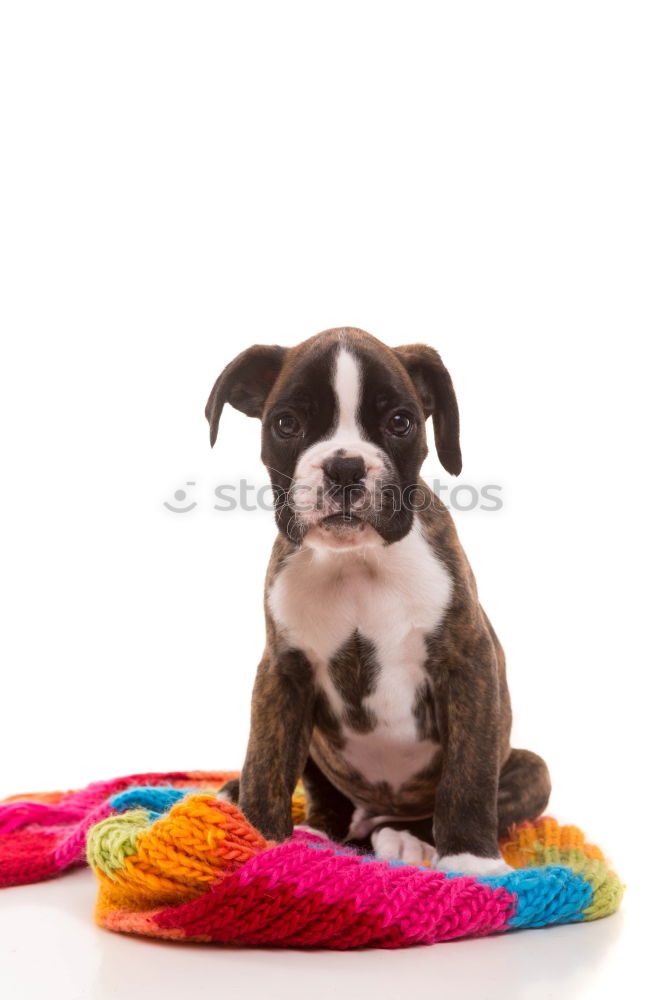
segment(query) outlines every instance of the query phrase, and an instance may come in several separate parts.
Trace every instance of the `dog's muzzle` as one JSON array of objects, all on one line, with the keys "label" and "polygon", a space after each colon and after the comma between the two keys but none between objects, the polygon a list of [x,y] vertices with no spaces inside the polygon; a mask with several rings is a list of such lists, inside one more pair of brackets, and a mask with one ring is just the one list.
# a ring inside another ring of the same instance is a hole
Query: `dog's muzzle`
[{"label": "dog's muzzle", "polygon": [[324,511],[330,511],[322,520],[339,517],[344,521],[349,521],[361,512],[369,497],[364,481],[366,476],[366,468],[364,460],[360,457],[335,456],[323,463],[323,492],[326,502],[322,505]]}]

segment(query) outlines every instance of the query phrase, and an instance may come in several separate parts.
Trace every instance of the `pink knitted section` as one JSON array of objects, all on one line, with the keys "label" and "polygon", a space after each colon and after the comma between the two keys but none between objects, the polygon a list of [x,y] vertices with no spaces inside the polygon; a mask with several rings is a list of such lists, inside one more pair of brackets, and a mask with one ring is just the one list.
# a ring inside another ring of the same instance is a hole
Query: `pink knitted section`
[{"label": "pink knitted section", "polygon": [[43,826],[59,826],[69,825],[76,822],[80,819],[80,812],[76,810],[63,808],[59,806],[51,806],[35,802],[19,801],[0,805],[0,833],[8,834],[22,827],[32,824]]},{"label": "pink knitted section", "polygon": [[216,786],[236,772],[179,772],[140,773],[105,781],[94,782],[83,789],[62,793],[52,805],[30,800],[30,795],[0,803],[0,886],[16,885],[39,881],[54,876],[67,867],[85,865],[85,840],[88,829],[112,812],[107,800],[125,789],[138,785],[162,785],[179,787]]},{"label": "pink knitted section", "polygon": [[85,865],[85,845],[86,835],[89,828],[114,812],[107,803],[103,802],[77,822],[64,827],[59,825],[50,826],[31,824],[21,830],[0,834],[0,855],[3,861],[0,877],[0,885],[18,885],[43,880],[59,873],[67,867]]},{"label": "pink knitted section", "polygon": [[[141,932],[170,938],[178,929],[188,938],[248,945],[313,946],[341,949],[369,946],[390,948],[490,933],[505,929],[515,910],[515,896],[502,888],[490,888],[471,877],[445,878],[439,873],[365,860],[359,855],[322,844],[315,846],[296,836],[288,842],[260,853],[197,900],[151,914]],[[123,916],[114,914],[114,929],[136,930],[131,924],[137,915],[126,914],[127,926],[123,927]]]}]

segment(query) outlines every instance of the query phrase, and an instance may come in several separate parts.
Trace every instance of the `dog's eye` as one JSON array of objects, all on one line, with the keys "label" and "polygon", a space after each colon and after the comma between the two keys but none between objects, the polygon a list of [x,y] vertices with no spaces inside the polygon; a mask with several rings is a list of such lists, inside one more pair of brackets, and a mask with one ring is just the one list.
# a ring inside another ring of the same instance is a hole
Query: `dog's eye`
[{"label": "dog's eye", "polygon": [[413,425],[412,419],[405,413],[400,412],[392,415],[388,422],[388,429],[390,433],[396,436],[407,436]]},{"label": "dog's eye", "polygon": [[275,428],[279,436],[286,438],[294,437],[300,434],[301,430],[301,425],[298,419],[293,414],[284,414],[276,418],[275,423]]}]

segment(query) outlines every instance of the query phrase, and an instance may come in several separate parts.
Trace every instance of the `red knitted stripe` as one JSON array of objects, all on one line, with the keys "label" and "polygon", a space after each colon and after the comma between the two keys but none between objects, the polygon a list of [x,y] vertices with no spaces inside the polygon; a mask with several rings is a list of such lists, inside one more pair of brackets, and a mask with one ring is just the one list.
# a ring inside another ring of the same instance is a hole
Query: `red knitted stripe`
[{"label": "red knitted stripe", "polygon": [[0,868],[0,886],[7,886],[25,884],[50,878],[58,873],[60,869],[54,858],[53,854],[62,835],[59,831],[38,829],[36,830],[25,830],[5,835],[0,835],[0,857],[2,861]]},{"label": "red knitted stripe", "polygon": [[346,860],[336,851],[317,851],[292,842],[261,853],[197,900],[152,914],[152,922],[162,930],[180,929],[187,938],[205,937],[214,941],[252,945],[267,944],[344,949],[363,946],[392,947],[447,940],[468,935],[482,935],[505,929],[515,910],[515,897],[503,889],[492,889],[471,878],[448,879],[438,873],[363,861],[352,855]]}]

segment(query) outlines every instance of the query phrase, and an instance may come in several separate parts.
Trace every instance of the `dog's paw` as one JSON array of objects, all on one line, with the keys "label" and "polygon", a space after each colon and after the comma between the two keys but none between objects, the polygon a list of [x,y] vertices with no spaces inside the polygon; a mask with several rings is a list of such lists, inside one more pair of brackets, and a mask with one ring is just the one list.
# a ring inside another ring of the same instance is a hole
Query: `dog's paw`
[{"label": "dog's paw", "polygon": [[482,857],[467,853],[460,853],[436,858],[434,866],[437,870],[451,873],[471,875],[501,875],[510,873],[514,870],[504,862],[501,856],[492,858]]},{"label": "dog's paw", "polygon": [[435,856],[434,848],[407,831],[399,831],[386,826],[371,833],[371,842],[374,854],[379,860],[396,860],[412,864],[420,865],[427,861],[431,861]]}]

